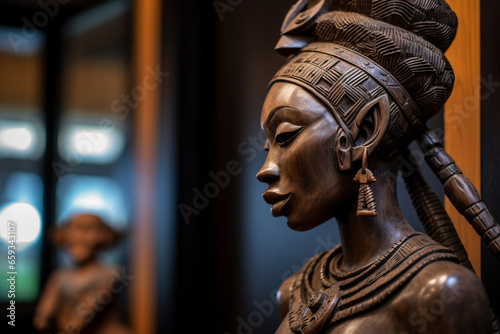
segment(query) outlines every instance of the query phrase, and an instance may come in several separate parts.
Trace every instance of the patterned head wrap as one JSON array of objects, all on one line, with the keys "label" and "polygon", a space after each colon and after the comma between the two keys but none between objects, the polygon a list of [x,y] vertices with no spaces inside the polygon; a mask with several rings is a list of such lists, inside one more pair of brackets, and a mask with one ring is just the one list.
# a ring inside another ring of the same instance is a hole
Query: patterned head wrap
[{"label": "patterned head wrap", "polygon": [[278,81],[293,82],[308,90],[326,104],[341,126],[346,130],[350,128],[358,112],[369,102],[384,94],[389,96],[391,117],[388,138],[384,142],[384,149],[393,153],[405,147],[425,129],[425,123],[441,109],[452,92],[454,81],[453,69],[443,53],[455,37],[457,26],[456,15],[443,0],[344,0],[327,2],[323,0],[314,2],[300,1],[290,11],[283,26],[282,37],[276,48],[282,53],[293,55],[272,80],[271,84]]}]

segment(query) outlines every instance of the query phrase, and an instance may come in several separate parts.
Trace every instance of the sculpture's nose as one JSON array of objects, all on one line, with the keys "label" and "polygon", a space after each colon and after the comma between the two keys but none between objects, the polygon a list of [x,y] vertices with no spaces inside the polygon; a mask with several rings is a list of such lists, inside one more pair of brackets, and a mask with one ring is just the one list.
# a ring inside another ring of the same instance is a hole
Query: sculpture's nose
[{"label": "sculpture's nose", "polygon": [[269,160],[269,155],[268,158],[256,176],[259,181],[265,183],[270,184],[278,180],[280,176],[280,171],[278,167],[274,162],[270,161]]}]

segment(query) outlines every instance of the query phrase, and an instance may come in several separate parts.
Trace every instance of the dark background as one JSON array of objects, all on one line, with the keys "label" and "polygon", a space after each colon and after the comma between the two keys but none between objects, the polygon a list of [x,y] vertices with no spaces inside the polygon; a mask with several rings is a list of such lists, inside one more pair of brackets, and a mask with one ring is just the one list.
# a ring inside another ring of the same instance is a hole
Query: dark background
[{"label": "dark background", "polygon": [[[500,116],[499,112],[500,96],[499,92],[493,92],[489,98],[481,101],[481,162],[482,192],[483,200],[494,217],[500,217],[499,192],[500,181],[497,176],[500,163],[498,145],[500,141]],[[498,63],[498,56],[500,49],[499,43],[495,42],[498,38],[497,15],[500,10],[500,2],[492,0],[481,1],[481,76],[484,78],[493,77],[495,82],[500,81],[500,67]],[[496,314],[500,314],[500,263],[482,243],[482,280],[487,290],[491,302]]]}]

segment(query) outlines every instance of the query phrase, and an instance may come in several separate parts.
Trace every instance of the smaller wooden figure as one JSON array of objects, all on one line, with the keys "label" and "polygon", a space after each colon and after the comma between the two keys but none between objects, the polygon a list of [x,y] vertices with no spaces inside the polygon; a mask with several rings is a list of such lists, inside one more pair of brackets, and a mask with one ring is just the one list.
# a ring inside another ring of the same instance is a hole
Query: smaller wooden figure
[{"label": "smaller wooden figure", "polygon": [[133,277],[124,275],[122,270],[101,265],[98,260],[97,253],[114,245],[120,239],[120,235],[106,224],[97,216],[89,214],[81,214],[73,217],[65,224],[55,229],[52,235],[54,243],[58,246],[64,247],[75,264],[73,268],[58,269],[50,276],[48,280],[36,310],[33,322],[34,327],[40,332],[45,333],[51,332],[55,333],[130,334],[130,330],[122,324],[118,304],[118,295],[126,289]]}]

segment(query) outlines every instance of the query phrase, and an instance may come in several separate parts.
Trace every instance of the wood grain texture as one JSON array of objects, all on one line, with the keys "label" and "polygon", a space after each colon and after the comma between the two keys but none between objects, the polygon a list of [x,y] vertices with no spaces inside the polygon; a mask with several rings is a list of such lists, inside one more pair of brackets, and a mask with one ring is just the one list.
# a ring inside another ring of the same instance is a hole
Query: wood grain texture
[{"label": "wood grain texture", "polygon": [[[456,39],[448,51],[447,56],[455,70],[456,80],[454,91],[445,107],[445,144],[446,150],[455,160],[464,173],[473,183],[480,192],[481,182],[481,138],[480,128],[481,124],[480,77],[480,0],[448,0],[448,2],[459,18],[459,27]],[[469,223],[457,212],[451,203],[447,199],[446,208],[455,224],[456,228],[469,256],[471,263],[479,276],[481,272],[481,240]]]},{"label": "wood grain texture", "polygon": [[155,213],[155,197],[157,154],[159,133],[160,103],[160,89],[147,89],[144,79],[151,76],[150,71],[155,71],[160,62],[161,52],[161,0],[136,0],[134,11],[135,15],[134,20],[135,27],[134,52],[134,89],[139,87],[146,91],[143,99],[138,99],[134,120],[135,127],[134,158],[136,175],[135,182],[136,195],[135,200],[135,224],[133,234],[134,238],[132,250],[133,254],[133,274],[137,277],[134,281],[131,302],[132,308],[132,320],[136,334],[150,334],[156,332],[156,276]]}]

